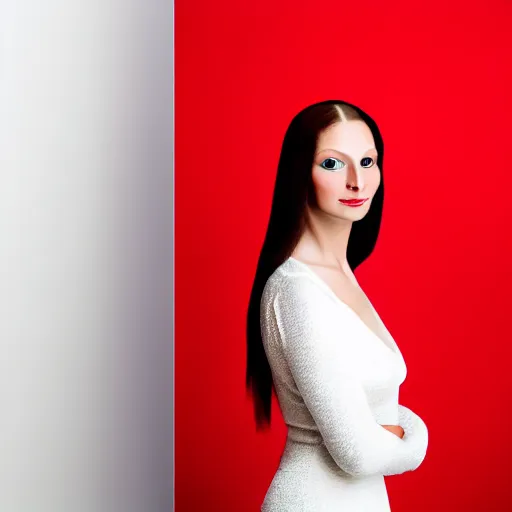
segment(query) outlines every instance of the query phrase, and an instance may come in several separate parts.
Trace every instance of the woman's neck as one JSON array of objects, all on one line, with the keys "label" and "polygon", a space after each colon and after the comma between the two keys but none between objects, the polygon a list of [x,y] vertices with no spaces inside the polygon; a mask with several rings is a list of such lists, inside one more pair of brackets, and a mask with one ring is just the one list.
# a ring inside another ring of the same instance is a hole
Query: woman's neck
[{"label": "woman's neck", "polygon": [[347,253],[348,241],[353,222],[326,215],[322,212],[313,212],[309,211],[306,217],[306,225],[303,233],[296,247],[293,252],[294,257],[305,262],[321,266],[337,268],[345,274],[351,274],[347,259]]}]

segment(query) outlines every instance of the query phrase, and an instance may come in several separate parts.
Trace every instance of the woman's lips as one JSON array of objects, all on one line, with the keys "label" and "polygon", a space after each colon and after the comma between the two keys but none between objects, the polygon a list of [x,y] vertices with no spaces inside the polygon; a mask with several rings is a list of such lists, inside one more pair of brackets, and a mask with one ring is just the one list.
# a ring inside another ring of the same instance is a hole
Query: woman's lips
[{"label": "woman's lips", "polygon": [[355,207],[359,206],[365,203],[368,199],[369,198],[366,198],[362,199],[339,199],[339,201],[343,204],[348,206]]}]

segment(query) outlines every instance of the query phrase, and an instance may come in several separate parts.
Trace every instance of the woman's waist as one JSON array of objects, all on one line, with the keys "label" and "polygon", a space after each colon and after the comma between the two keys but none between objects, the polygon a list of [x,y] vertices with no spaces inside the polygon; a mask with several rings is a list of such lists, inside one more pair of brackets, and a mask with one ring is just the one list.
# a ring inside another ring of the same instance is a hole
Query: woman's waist
[{"label": "woman's waist", "polygon": [[286,423],[287,427],[287,438],[290,442],[294,442],[298,444],[311,445],[315,446],[323,444],[323,439],[318,429],[314,424],[310,426],[301,426],[294,424]]},{"label": "woman's waist", "polygon": [[335,481],[339,481],[339,479],[352,481],[357,480],[384,482],[384,475],[375,475],[364,477],[355,477],[341,469],[332,457],[325,444],[318,430],[311,430],[292,426],[288,426],[288,433],[283,451],[281,457],[279,467],[280,471],[302,474],[316,474],[323,479]]}]

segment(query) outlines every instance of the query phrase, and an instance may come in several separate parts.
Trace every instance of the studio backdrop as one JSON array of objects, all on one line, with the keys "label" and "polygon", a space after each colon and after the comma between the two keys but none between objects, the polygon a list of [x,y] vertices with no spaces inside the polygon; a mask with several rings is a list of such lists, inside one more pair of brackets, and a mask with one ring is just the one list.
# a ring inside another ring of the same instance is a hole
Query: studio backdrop
[{"label": "studio backdrop", "polygon": [[176,112],[176,290],[176,503],[178,512],[205,510],[258,511],[279,461],[287,432],[276,401],[270,431],[256,433],[251,402],[245,391],[246,314],[257,261],[267,227],[280,149],[290,119],[309,104],[335,98],[357,104],[377,121],[384,139],[385,196],[381,231],[373,255],[356,270],[356,276],[401,349],[409,372],[400,390],[400,402],[413,408],[427,424],[430,438],[426,459],[417,471],[385,478],[393,512],[503,511],[512,500],[508,464],[511,454],[509,439],[511,296],[512,287],[510,226],[512,222],[510,155],[511,84],[510,47],[511,2],[495,0],[485,2],[437,1],[428,3],[361,1],[284,1],[242,2],[235,0],[176,0]]}]

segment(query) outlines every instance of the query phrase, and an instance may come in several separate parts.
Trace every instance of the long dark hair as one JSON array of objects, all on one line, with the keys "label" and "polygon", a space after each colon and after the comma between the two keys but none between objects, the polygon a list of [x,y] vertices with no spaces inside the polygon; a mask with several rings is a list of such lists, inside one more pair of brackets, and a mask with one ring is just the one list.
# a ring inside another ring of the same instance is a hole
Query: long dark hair
[{"label": "long dark hair", "polygon": [[285,134],[278,166],[269,222],[258,262],[248,307],[246,328],[247,350],[246,389],[252,394],[257,431],[270,426],[272,393],[275,389],[269,364],[263,346],[260,322],[260,301],[267,280],[278,267],[291,256],[305,228],[305,211],[308,200],[314,197],[311,173],[318,136],[328,127],[337,122],[355,119],[363,120],[372,132],[378,154],[377,163],[381,172],[381,181],[366,216],[352,225],[347,248],[347,259],[352,271],[371,254],[376,243],[380,227],[384,197],[383,160],[384,149],[381,134],[374,120],[359,108],[343,101],[329,100],[307,107],[294,117]]}]

